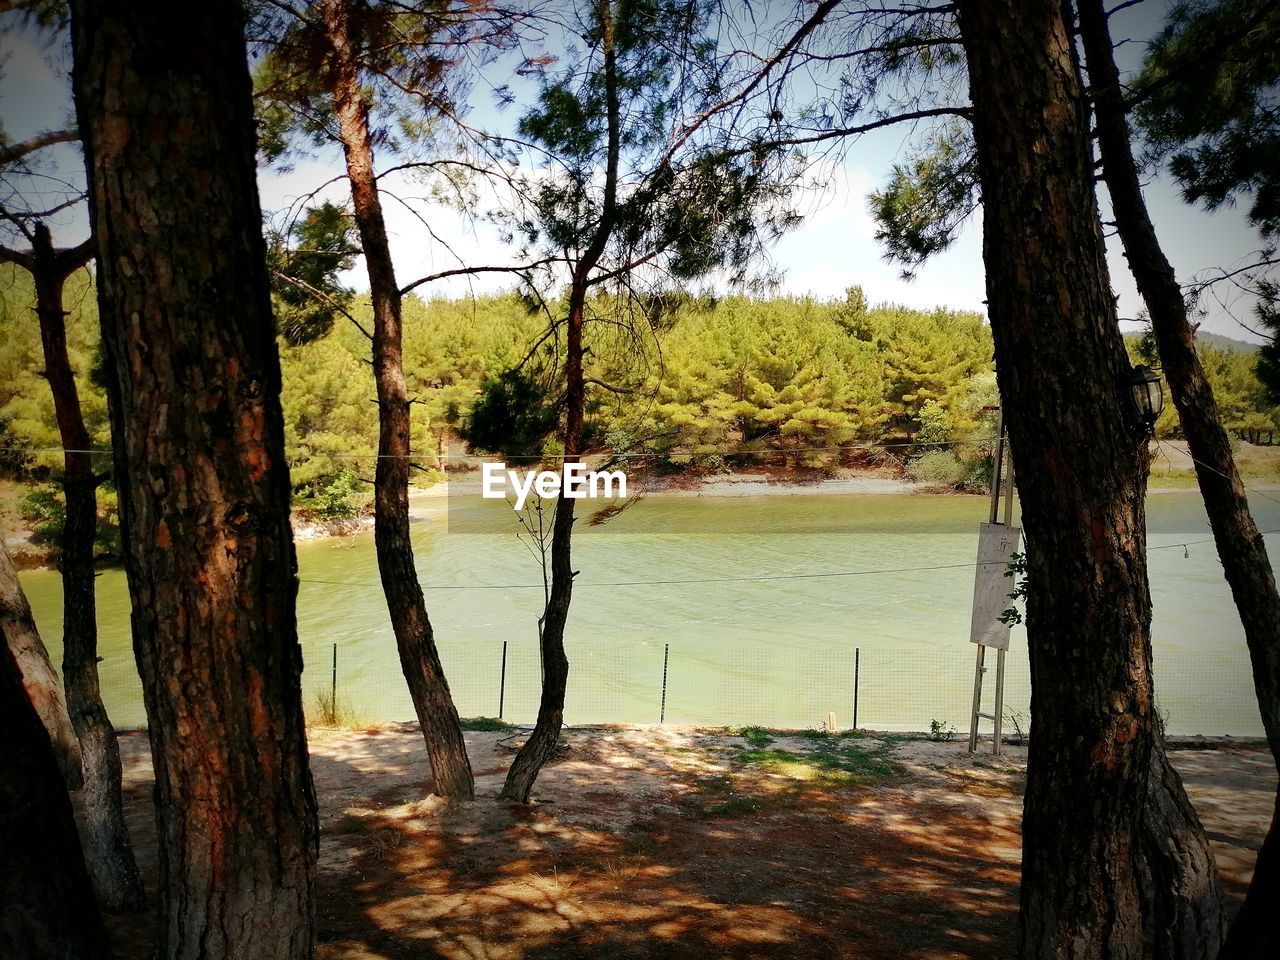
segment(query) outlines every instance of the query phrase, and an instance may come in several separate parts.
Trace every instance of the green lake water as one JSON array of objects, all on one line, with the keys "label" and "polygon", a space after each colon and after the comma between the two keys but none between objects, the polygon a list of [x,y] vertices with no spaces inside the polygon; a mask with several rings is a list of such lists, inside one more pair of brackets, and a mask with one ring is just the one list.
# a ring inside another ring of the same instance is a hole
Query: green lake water
[{"label": "green lake water", "polygon": [[[975,652],[968,639],[978,523],[986,518],[986,498],[961,496],[802,495],[745,497],[650,497],[601,527],[580,523],[575,543],[577,581],[566,639],[571,665],[567,722],[652,722],[813,727],[833,713],[842,728],[853,723],[855,668],[859,726],[893,730],[927,730],[931,720],[966,728]],[[416,556],[443,661],[463,716],[497,716],[524,723],[536,714],[538,678],[536,619],[542,600],[539,565],[515,535],[518,526],[508,508],[491,501],[426,501],[414,526]],[[1158,701],[1173,734],[1261,734],[1242,632],[1214,550],[1209,532],[1197,492],[1153,494],[1148,503],[1155,668]],[[372,535],[299,543],[299,625],[305,660],[304,689],[308,710],[331,685],[336,644],[338,700],[363,722],[413,719],[377,574]],[[110,567],[98,579],[101,669],[106,706],[118,727],[145,723],[130,642],[127,592],[122,570]],[[21,576],[41,631],[56,659],[60,659],[60,582],[56,572],[28,571]],[[1025,634],[1016,627],[1008,656],[1006,710],[1024,725],[1029,698]],[[1280,502],[1255,496],[1254,513],[1262,530],[1280,530]]]}]

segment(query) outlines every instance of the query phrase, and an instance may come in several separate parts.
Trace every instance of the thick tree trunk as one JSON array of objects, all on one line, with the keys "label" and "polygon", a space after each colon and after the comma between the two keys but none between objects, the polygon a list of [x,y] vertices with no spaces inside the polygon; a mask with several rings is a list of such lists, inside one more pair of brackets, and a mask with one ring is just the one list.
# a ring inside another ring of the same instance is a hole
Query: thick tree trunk
[{"label": "thick tree trunk", "polygon": [[0,847],[4,857],[0,877],[0,955],[15,960],[35,958],[54,960],[98,960],[109,956],[104,933],[81,852],[69,800],[48,735],[26,695],[15,659],[6,647],[0,650],[0,765]]},{"label": "thick tree trunk", "polygon": [[1169,761],[1162,744],[1152,750],[1147,802],[1143,819],[1142,847],[1149,880],[1144,897],[1156,955],[1161,960],[1214,960],[1226,930],[1226,918],[1222,891],[1210,843],[1177,773]]},{"label": "thick tree trunk", "polygon": [[401,298],[394,271],[375,174],[373,144],[357,62],[356,41],[351,32],[351,0],[324,0],[321,10],[330,45],[329,84],[343,146],[355,217],[368,272],[374,316],[373,361],[379,408],[379,443],[375,477],[375,545],[380,574],[402,665],[430,758],[436,792],[445,797],[466,800],[474,797],[474,782],[459,719],[439,657],[414,561],[409,522],[408,491],[410,468],[410,406],[403,369]]},{"label": "thick tree trunk", "polygon": [[[1271,751],[1280,771],[1280,599],[1265,544],[1253,520],[1246,495],[1212,391],[1194,347],[1194,332],[1174,269],[1165,256],[1147,210],[1131,146],[1131,136],[1104,6],[1099,0],[1079,0],[1079,13],[1094,102],[1104,178],[1111,196],[1116,225],[1137,286],[1147,306],[1162,365],[1195,467],[1197,478],[1224,571],[1243,624],[1252,663],[1256,694]],[[1256,869],[1245,904],[1233,924],[1224,957],[1250,957],[1280,952],[1280,877],[1272,870]],[[1272,849],[1280,839],[1268,834]]]},{"label": "thick tree trunk", "polygon": [[67,351],[63,289],[69,272],[84,263],[75,251],[55,251],[47,227],[39,226],[35,234],[33,273],[46,374],[52,392],[64,457],[65,518],[59,561],[63,587],[63,670],[68,712],[80,746],[83,772],[84,848],[87,865],[101,906],[109,911],[138,910],[145,906],[145,894],[123,813],[121,760],[116,736],[102,701],[99,688],[95,594],[94,543],[97,525],[96,483],[89,451],[90,444]]},{"label": "thick tree trunk", "polygon": [[90,222],[98,244],[98,296],[134,641],[142,681],[154,764],[161,901],[156,953],[170,960],[302,960],[312,955],[317,826],[300,691],[301,654],[296,631],[296,562],[289,522],[290,485],[284,451],[279,369],[256,184],[254,128],[241,3],[225,0],[187,6],[180,17],[159,0],[77,0],[72,5],[75,95],[89,178]]},{"label": "thick tree trunk", "polygon": [[82,784],[81,757],[79,745],[70,719],[59,679],[36,627],[30,608],[17,576],[17,572],[9,555],[0,546],[0,629],[7,649],[17,664],[26,694],[46,730],[67,787],[78,790]]},{"label": "thick tree trunk", "polygon": [[1031,664],[1033,725],[1023,826],[1023,863],[1017,953],[1023,960],[1128,960],[1142,956],[1141,831],[1154,731],[1149,650],[1150,602],[1146,576],[1144,499],[1147,472],[1146,451],[1127,383],[1130,370],[1115,313],[1096,208],[1086,113],[1071,32],[1058,0],[962,0],[958,8],[969,71],[977,152],[984,203],[984,261],[998,377],[1017,472],[1028,547],[1028,635]]}]

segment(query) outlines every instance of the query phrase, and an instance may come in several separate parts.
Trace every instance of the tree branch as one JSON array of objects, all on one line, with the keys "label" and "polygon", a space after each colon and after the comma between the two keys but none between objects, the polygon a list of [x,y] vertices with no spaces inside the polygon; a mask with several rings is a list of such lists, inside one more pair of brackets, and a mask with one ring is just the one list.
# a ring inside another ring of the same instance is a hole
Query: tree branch
[{"label": "tree branch", "polygon": [[23,141],[5,145],[0,145],[0,166],[4,166],[22,159],[32,153],[47,146],[63,143],[78,142],[80,138],[77,129],[65,129],[37,134]]}]

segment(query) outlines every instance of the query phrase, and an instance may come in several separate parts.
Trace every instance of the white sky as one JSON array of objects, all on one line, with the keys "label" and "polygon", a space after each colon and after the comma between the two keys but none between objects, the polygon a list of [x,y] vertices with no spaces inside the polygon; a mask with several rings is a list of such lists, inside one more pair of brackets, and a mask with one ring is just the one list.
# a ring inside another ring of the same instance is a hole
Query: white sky
[{"label": "white sky", "polygon": [[[886,130],[857,142],[840,165],[831,165],[828,188],[800,205],[806,221],[772,250],[774,264],[784,272],[783,293],[838,298],[849,285],[860,284],[872,302],[891,301],[919,307],[947,306],[982,311],[984,293],[980,215],[971,222],[955,245],[919,270],[913,282],[902,281],[897,267],[883,261],[865,199],[869,191],[884,181],[893,162],[902,156],[911,136],[905,130]],[[1164,246],[1181,279],[1187,280],[1212,268],[1245,262],[1257,239],[1238,209],[1210,213],[1184,205],[1167,177],[1156,177],[1147,188],[1148,203]],[[513,255],[490,228],[473,226],[453,212],[435,207],[429,218],[438,240],[432,240],[417,216],[392,199],[384,204],[400,283],[459,264],[444,248],[445,243],[470,265],[510,263]],[[0,35],[4,74],[0,81],[0,119],[12,140],[65,124],[70,111],[67,77],[26,34]],[[302,162],[286,175],[266,170],[259,175],[262,204],[267,211],[283,208],[340,172],[340,157],[334,150],[312,161]],[[1109,240],[1110,266],[1122,317],[1135,317],[1142,307],[1116,240]],[[1163,0],[1148,0],[1146,4],[1123,12],[1114,24],[1116,35],[1148,36],[1165,11]],[[421,290],[425,294],[463,295],[509,286],[502,276],[451,279]],[[1242,339],[1255,339],[1211,300],[1203,328]],[[84,236],[83,212],[52,223],[57,243],[72,244]],[[76,158],[64,150],[57,160],[68,180],[74,177]],[[402,178],[385,184],[394,193],[412,197],[415,185]],[[337,183],[319,197],[345,202],[345,184]],[[1236,302],[1233,313],[1248,322],[1248,302]],[[1141,52],[1137,43],[1120,49],[1134,62]],[[347,281],[359,288],[366,285],[358,268]]]}]

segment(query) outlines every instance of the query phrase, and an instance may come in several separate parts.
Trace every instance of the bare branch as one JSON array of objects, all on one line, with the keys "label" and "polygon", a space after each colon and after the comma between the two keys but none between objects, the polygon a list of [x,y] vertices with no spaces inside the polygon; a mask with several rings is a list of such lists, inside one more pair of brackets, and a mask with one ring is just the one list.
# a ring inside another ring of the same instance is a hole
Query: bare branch
[{"label": "bare branch", "polygon": [[531,263],[502,266],[460,267],[445,270],[419,278],[401,288],[399,292],[403,297],[418,287],[428,283],[454,276],[488,273],[508,273],[522,276],[534,269],[554,263],[564,262],[562,257],[548,257]]},{"label": "bare branch", "polygon": [[0,145],[0,166],[4,166],[22,159],[40,149],[56,144],[78,142],[80,138],[77,129],[65,129],[37,134],[23,141],[5,145]]}]

